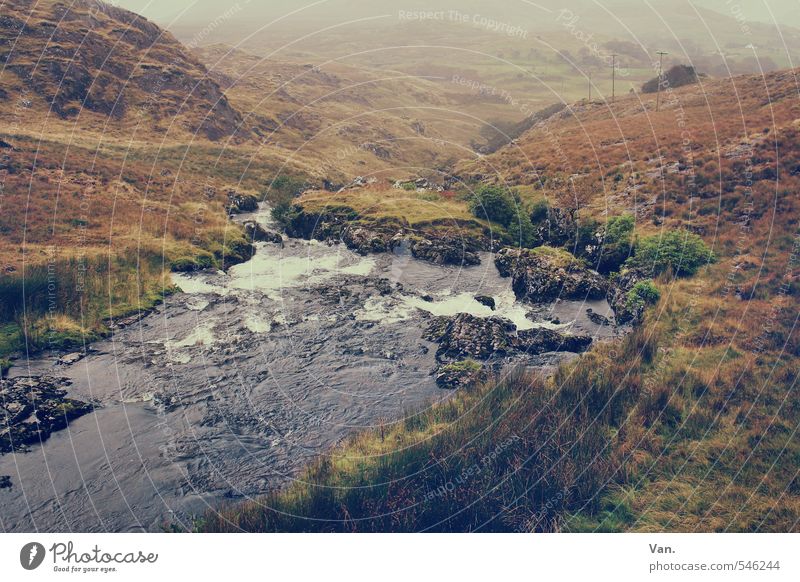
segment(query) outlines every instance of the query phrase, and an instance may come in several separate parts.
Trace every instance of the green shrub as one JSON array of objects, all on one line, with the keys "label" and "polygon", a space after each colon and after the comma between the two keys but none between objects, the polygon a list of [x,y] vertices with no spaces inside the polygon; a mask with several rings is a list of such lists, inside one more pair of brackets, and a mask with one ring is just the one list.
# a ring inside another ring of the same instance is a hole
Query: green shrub
[{"label": "green shrub", "polygon": [[610,218],[606,226],[603,247],[599,261],[598,270],[605,273],[618,271],[621,265],[630,257],[632,250],[635,221],[633,215],[621,215]]},{"label": "green shrub", "polygon": [[538,224],[546,220],[549,216],[550,208],[546,199],[539,199],[531,206],[530,219],[533,224]]},{"label": "green shrub", "polygon": [[498,223],[504,227],[509,225],[518,216],[518,204],[513,195],[502,187],[491,185],[493,186],[481,186],[474,194],[470,201],[470,210],[476,217],[486,219]]},{"label": "green shrub", "polygon": [[487,185],[479,188],[469,200],[470,209],[474,216],[500,224],[505,228],[510,239],[513,243],[523,247],[530,247],[536,244],[535,229],[528,214],[523,208],[520,200],[507,190],[499,186]]},{"label": "green shrub", "polygon": [[652,281],[648,279],[636,283],[626,296],[627,309],[632,310],[639,306],[657,303],[661,295],[659,290]]},{"label": "green shrub", "polygon": [[699,236],[680,228],[665,234],[648,237],[638,242],[635,247],[635,256],[626,261],[626,265],[651,273],[655,276],[670,270],[677,276],[690,276],[695,274],[699,268],[716,260],[713,253]]}]

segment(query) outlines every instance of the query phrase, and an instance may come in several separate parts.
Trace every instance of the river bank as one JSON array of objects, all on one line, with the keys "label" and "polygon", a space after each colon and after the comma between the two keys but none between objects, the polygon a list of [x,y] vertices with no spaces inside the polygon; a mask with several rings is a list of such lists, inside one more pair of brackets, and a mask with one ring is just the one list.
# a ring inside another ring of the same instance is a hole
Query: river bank
[{"label": "river bank", "polygon": [[[85,358],[67,362],[46,355],[12,368],[11,376],[59,376],[68,380],[67,397],[95,404],[94,412],[76,419],[28,452],[0,456],[0,475],[10,475],[12,486],[0,490],[4,511],[0,518],[4,531],[153,531],[170,524],[189,528],[193,517],[222,502],[261,495],[292,480],[302,468],[355,431],[397,421],[451,395],[435,384],[441,344],[426,333],[433,319],[468,314],[478,319],[504,318],[520,331],[542,329],[557,333],[609,339],[620,332],[615,327],[594,321],[586,311],[612,317],[606,300],[553,302],[537,305],[516,302],[510,279],[500,277],[491,253],[480,252],[480,264],[461,268],[417,260],[402,246],[389,253],[361,255],[341,245],[288,238],[283,244],[258,241],[254,257],[226,271],[175,274],[174,281],[184,291],[170,296],[149,315],[91,346]],[[532,356],[522,351],[497,354],[492,363],[497,367],[520,364],[540,368],[551,367],[572,354],[565,352],[543,352]],[[273,229],[266,206],[256,213],[239,215],[236,220],[252,220]]]}]

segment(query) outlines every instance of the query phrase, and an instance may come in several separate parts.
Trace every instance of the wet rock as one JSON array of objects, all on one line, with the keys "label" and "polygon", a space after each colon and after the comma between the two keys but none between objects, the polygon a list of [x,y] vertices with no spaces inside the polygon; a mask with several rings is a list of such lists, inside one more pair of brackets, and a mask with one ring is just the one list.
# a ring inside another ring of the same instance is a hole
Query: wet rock
[{"label": "wet rock", "polygon": [[606,317],[600,314],[593,311],[593,309],[589,308],[586,311],[588,319],[593,323],[597,325],[607,326],[611,325],[611,321]]},{"label": "wet rock", "polygon": [[436,356],[438,361],[447,361],[462,360],[467,358],[484,361],[521,353],[532,355],[558,351],[579,352],[585,351],[591,344],[592,340],[590,336],[575,336],[544,328],[518,331],[515,325],[505,318],[495,317],[483,318],[469,314],[462,313],[451,317],[435,317],[430,320],[424,335],[425,339],[439,344]]},{"label": "wet rock", "polygon": [[266,229],[262,226],[254,221],[248,221],[243,223],[243,227],[248,240],[255,242],[268,242],[278,244],[283,246],[283,238],[280,234]]},{"label": "wet rock", "polygon": [[444,365],[437,369],[435,373],[435,381],[440,388],[453,390],[468,387],[480,381],[485,378],[485,373],[481,365],[471,360],[467,360]]},{"label": "wet rock", "polygon": [[380,253],[388,251],[388,245],[389,237],[385,234],[360,226],[348,225],[342,229],[341,235],[341,239],[348,248],[362,255],[366,255],[372,253]]},{"label": "wet rock", "polygon": [[488,307],[494,311],[496,307],[496,303],[493,297],[489,296],[482,295],[478,295],[474,297],[477,302]]},{"label": "wet rock", "polygon": [[0,380],[0,453],[7,453],[19,450],[47,439],[53,432],[65,428],[69,422],[92,411],[93,405],[65,397],[67,393],[64,387],[70,383],[65,379],[37,377],[21,377],[11,379]]},{"label": "wet rock", "polygon": [[428,238],[415,236],[411,239],[410,248],[413,258],[439,265],[455,265],[468,266],[480,264],[477,245],[469,241],[452,237]]},{"label": "wet rock", "polygon": [[229,214],[237,214],[245,212],[255,212],[258,208],[258,199],[252,195],[239,193],[232,190],[227,192]]},{"label": "wet rock", "polygon": [[516,338],[512,339],[512,344],[515,349],[530,355],[538,355],[550,352],[570,352],[579,353],[584,351],[590,347],[593,339],[589,336],[581,335],[581,336],[566,334],[554,330],[543,328],[519,331]]},{"label": "wet rock", "polygon": [[510,344],[510,337],[516,330],[516,326],[507,319],[497,317],[483,318],[464,313],[451,317],[436,317],[429,323],[424,338],[439,344],[436,356],[439,360],[454,360],[468,358],[473,358],[481,360],[504,356],[513,349]]},{"label": "wet rock", "polygon": [[565,251],[541,247],[535,250],[506,248],[496,254],[495,263],[502,277],[512,277],[512,287],[517,298],[534,302],[547,302],[558,298],[565,299],[600,299],[606,296],[609,286],[607,280],[598,273],[589,269],[580,261]]},{"label": "wet rock", "polygon": [[71,365],[79,361],[84,358],[86,354],[82,352],[76,352],[64,355],[59,358],[56,363],[59,365]]}]

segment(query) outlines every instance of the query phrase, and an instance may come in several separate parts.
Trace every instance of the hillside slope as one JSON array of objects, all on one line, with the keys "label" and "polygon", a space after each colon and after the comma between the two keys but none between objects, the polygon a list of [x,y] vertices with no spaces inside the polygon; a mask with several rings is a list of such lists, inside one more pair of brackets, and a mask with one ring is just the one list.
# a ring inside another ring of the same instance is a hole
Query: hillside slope
[{"label": "hillside slope", "polygon": [[[173,124],[188,134],[199,133],[212,140],[234,135],[242,118],[230,105],[218,85],[209,79],[205,67],[170,34],[138,15],[102,2],[84,0],[68,3],[52,1],[5,0],[0,21],[0,84],[3,90],[0,112],[5,117],[15,114],[25,118],[51,113],[64,120],[74,120],[80,116],[82,124],[103,124],[110,121],[115,125],[153,124],[153,131],[173,130]],[[14,94],[26,96],[20,104]]]},{"label": "hillside slope", "polygon": [[[546,198],[551,208],[577,209],[578,226],[631,212],[636,218],[635,258],[648,242],[697,232],[714,251],[717,259],[691,277],[670,268],[654,272],[659,297],[634,332],[620,343],[601,343],[547,380],[520,373],[462,391],[446,403],[390,427],[359,435],[310,468],[293,486],[265,498],[210,513],[198,525],[208,531],[734,531],[797,531],[800,526],[800,465],[798,375],[800,368],[798,229],[800,221],[800,108],[795,71],[781,71],[761,77],[737,77],[666,92],[658,113],[654,97],[630,96],[614,104],[580,102],[538,123],[511,145],[492,155],[459,166],[464,181],[498,182],[512,189],[533,213]],[[673,264],[684,260],[679,248]]]}]

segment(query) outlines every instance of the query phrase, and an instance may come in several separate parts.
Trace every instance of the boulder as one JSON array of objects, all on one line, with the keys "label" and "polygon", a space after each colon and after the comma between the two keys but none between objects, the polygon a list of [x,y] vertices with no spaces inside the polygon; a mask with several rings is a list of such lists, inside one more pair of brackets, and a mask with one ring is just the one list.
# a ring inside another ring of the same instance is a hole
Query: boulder
[{"label": "boulder", "polygon": [[444,360],[452,360],[470,358],[485,360],[497,356],[504,356],[511,350],[510,337],[516,330],[516,326],[507,319],[497,317],[483,318],[464,313],[451,317],[436,317],[429,325],[424,337],[430,341],[438,343],[437,359]]},{"label": "boulder", "polygon": [[85,357],[85,353],[81,352],[75,352],[63,355],[55,362],[59,365],[71,365],[79,361]]},{"label": "boulder", "polygon": [[252,195],[239,193],[233,190],[227,192],[229,214],[237,214],[245,212],[253,212],[258,210],[258,201],[256,197]]},{"label": "boulder", "polygon": [[477,302],[488,307],[493,311],[494,311],[496,307],[496,303],[494,298],[490,296],[482,295],[476,295],[474,298]]},{"label": "boulder", "polygon": [[410,249],[413,257],[422,260],[439,265],[455,265],[468,266],[480,264],[480,257],[471,243],[461,239],[449,237],[429,238],[416,236],[412,238],[410,244]]},{"label": "boulder", "polygon": [[435,357],[440,361],[451,361],[467,359],[488,360],[499,357],[504,357],[518,352],[533,355],[556,351],[579,352],[585,351],[591,344],[592,340],[590,336],[575,336],[544,328],[519,331],[511,321],[500,317],[483,318],[469,314],[464,313],[449,317],[436,317],[430,321],[424,335],[425,339],[440,344]]},{"label": "boulder", "polygon": [[597,325],[606,326],[611,325],[612,322],[606,317],[600,314],[595,312],[590,307],[586,311],[588,319],[593,323]]},{"label": "boulder", "polygon": [[35,444],[47,439],[53,432],[65,428],[69,422],[92,411],[93,405],[65,397],[67,393],[64,387],[70,383],[64,378],[20,377],[0,380],[0,454],[24,450],[28,445]]},{"label": "boulder", "polygon": [[248,221],[242,224],[248,240],[255,242],[268,242],[283,245],[283,239],[280,234],[266,229],[255,221]]},{"label": "boulder", "polygon": [[531,250],[506,248],[496,254],[495,263],[501,276],[512,278],[512,287],[517,298],[533,302],[547,302],[557,299],[600,299],[606,296],[609,286],[607,280],[600,274],[587,268],[584,263],[565,251],[543,247]]}]

